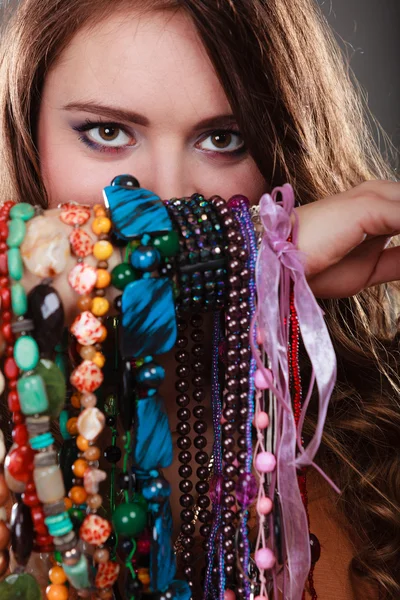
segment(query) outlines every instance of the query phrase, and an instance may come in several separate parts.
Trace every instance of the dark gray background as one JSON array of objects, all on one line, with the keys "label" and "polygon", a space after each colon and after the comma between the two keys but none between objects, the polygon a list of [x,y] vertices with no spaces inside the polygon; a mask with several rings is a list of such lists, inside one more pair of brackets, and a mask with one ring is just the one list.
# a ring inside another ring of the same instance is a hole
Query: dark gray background
[{"label": "dark gray background", "polygon": [[349,63],[368,98],[368,105],[371,111],[381,124],[396,147],[400,149],[400,0],[319,0],[320,5],[347,56]]}]

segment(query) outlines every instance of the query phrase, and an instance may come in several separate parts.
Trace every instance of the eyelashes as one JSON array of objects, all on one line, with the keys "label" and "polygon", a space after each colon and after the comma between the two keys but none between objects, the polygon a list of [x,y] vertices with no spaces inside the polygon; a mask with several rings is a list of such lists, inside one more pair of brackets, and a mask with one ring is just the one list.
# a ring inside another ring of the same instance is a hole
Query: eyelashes
[{"label": "eyelashes", "polygon": [[[115,122],[93,121],[86,119],[84,123],[72,127],[73,130],[80,134],[78,140],[94,151],[112,154],[118,154],[136,146],[137,142],[132,133],[123,125]],[[233,128],[223,129],[223,128],[203,133],[193,146],[199,150],[210,156],[225,158],[236,157],[247,152],[243,139],[239,131]]]}]

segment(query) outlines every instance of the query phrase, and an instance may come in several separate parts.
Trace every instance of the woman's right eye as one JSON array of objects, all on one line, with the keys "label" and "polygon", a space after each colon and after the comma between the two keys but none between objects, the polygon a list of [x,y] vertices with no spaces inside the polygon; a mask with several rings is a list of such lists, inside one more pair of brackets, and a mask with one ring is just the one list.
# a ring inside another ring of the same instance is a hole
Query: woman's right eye
[{"label": "woman's right eye", "polygon": [[74,127],[74,130],[82,134],[79,139],[89,147],[96,150],[106,152],[117,152],[136,144],[134,137],[127,132],[120,124],[99,122],[97,123],[87,121],[82,125]]}]

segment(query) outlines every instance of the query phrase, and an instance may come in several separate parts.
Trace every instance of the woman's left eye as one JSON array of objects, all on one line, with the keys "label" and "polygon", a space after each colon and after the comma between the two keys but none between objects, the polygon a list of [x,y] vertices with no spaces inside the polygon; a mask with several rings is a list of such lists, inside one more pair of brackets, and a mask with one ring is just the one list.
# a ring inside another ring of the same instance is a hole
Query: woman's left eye
[{"label": "woman's left eye", "polygon": [[227,153],[236,154],[245,150],[244,140],[239,132],[224,130],[212,132],[205,137],[196,144],[196,147],[202,150],[210,151],[220,153]]}]

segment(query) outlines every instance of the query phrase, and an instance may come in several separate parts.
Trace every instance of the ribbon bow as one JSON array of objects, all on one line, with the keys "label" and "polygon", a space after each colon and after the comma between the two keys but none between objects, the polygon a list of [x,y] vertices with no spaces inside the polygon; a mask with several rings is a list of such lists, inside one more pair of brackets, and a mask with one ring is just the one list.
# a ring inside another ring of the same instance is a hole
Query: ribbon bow
[{"label": "ribbon bow", "polygon": [[[336,379],[336,358],[322,312],[306,280],[304,268],[304,258],[295,245],[297,234],[297,218],[294,210],[294,194],[291,186],[286,184],[274,189],[271,195],[265,193],[260,200],[260,217],[264,230],[256,267],[256,282],[258,298],[257,316],[258,328],[262,343],[270,362],[270,367],[273,377],[271,388],[277,399],[277,417],[278,423],[276,444],[277,474],[277,486],[280,497],[287,564],[283,585],[285,598],[292,600],[301,600],[311,561],[307,518],[298,487],[296,469],[312,464],[339,494],[338,487],[312,462],[320,444],[329,401]],[[313,369],[309,390],[304,403],[297,431],[291,402],[289,385],[288,342],[288,325],[291,284],[302,339]],[[304,448],[302,441],[302,426],[315,381],[317,385],[319,409],[317,426],[313,437]],[[278,202],[276,197],[280,193],[283,199]],[[258,356],[258,365],[265,370]]]}]

